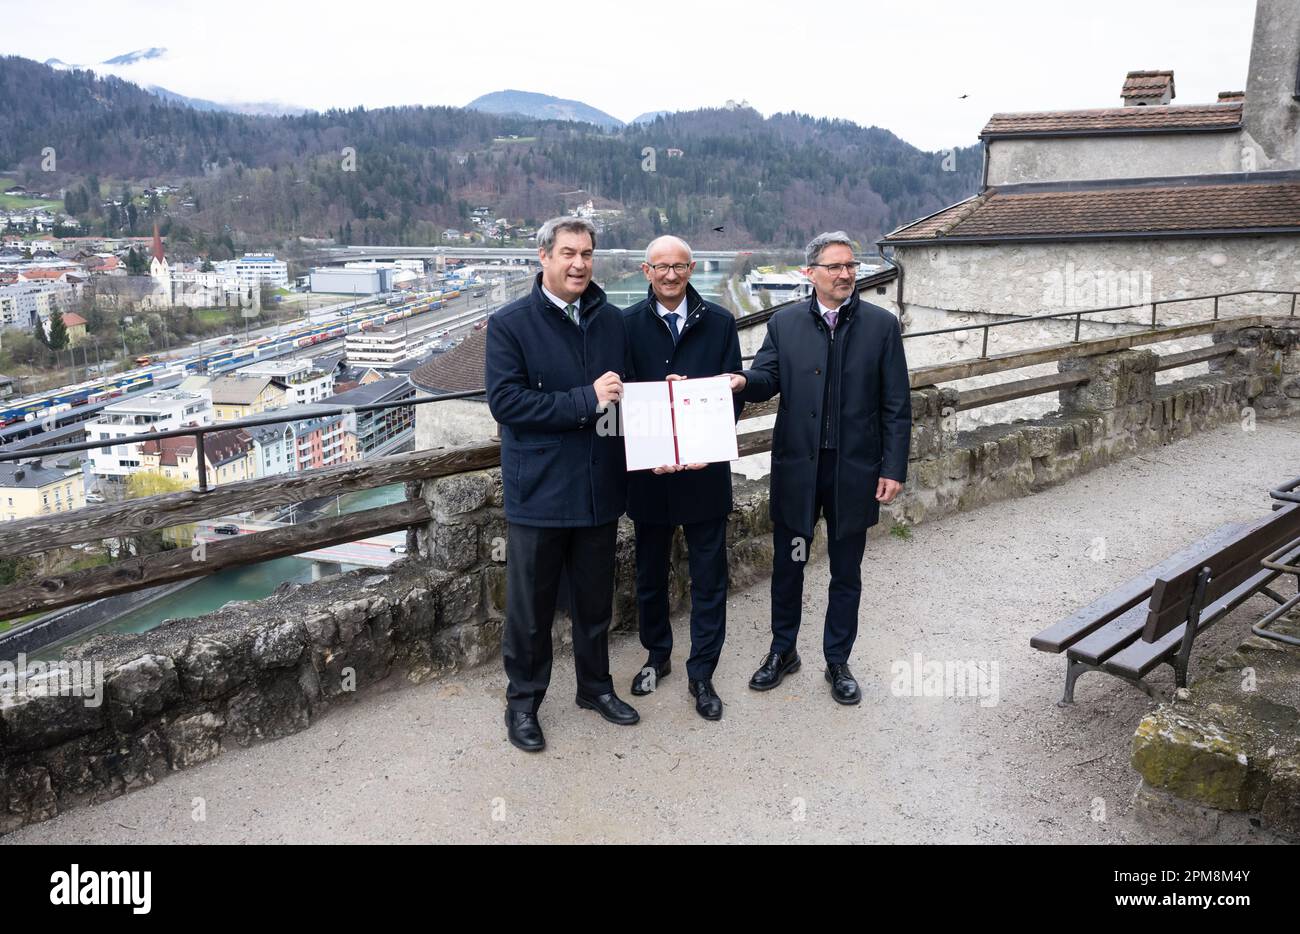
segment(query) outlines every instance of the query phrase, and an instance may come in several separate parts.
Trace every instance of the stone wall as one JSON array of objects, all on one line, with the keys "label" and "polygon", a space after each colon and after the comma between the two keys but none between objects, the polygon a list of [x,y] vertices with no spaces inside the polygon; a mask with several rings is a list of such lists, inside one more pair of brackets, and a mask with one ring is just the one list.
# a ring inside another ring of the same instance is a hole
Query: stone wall
[{"label": "stone wall", "polygon": [[1217,339],[1236,342],[1243,352],[1211,364],[1210,374],[1163,385],[1156,385],[1156,353],[1143,349],[1061,360],[1060,372],[1087,374],[1089,382],[1059,394],[1059,410],[1055,414],[958,432],[953,406],[957,393],[949,388],[926,388],[913,392],[914,431],[907,495],[881,513],[896,521],[914,523],[1035,491],[1106,464],[1221,424],[1237,422],[1248,431],[1255,418],[1288,415],[1300,410],[1300,355],[1295,349],[1300,327],[1280,318],[1278,327],[1249,329],[1219,335]]},{"label": "stone wall", "polygon": [[418,451],[482,443],[496,436],[498,429],[484,398],[456,399],[416,407],[415,447]]},{"label": "stone wall", "polygon": [[[101,668],[59,692],[41,689],[41,681],[0,686],[0,833],[156,782],[168,773],[200,764],[228,748],[287,735],[308,727],[322,712],[380,684],[422,681],[467,666],[498,662],[505,606],[505,535],[499,470],[485,470],[409,484],[407,495],[426,499],[435,520],[407,535],[413,555],[384,571],[360,571],[286,588],[264,601],[233,604],[205,617],[172,620],[147,633],[96,636],[69,657]],[[1061,362],[1062,370],[1087,372],[1088,384],[1062,394],[1060,414],[959,433],[953,415],[954,389],[929,387],[913,392],[914,421],[909,482],[904,497],[884,510],[875,534],[887,534],[896,523],[915,523],[1031,492],[1133,453],[1226,422],[1293,413],[1300,406],[1295,329],[1282,324],[1225,335],[1243,349],[1207,376],[1156,387],[1152,352],[1138,349]],[[766,482],[738,479],[728,535],[731,586],[745,588],[769,576],[772,556]],[[635,628],[634,555],[631,525],[624,519],[617,540],[614,627]],[[678,609],[687,598],[688,574],[679,532],[671,568],[671,606]],[[79,694],[87,682],[103,689],[97,704]],[[560,643],[567,639],[567,623],[556,623]]]}]

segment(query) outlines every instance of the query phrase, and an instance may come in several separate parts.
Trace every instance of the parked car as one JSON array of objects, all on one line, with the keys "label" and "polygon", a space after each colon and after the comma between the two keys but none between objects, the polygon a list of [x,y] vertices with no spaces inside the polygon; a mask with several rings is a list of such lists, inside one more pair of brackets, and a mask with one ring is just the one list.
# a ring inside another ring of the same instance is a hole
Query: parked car
[{"label": "parked car", "polygon": [[407,546],[403,544],[395,545],[390,548],[390,552],[394,554],[403,555],[407,554]]},{"label": "parked car", "polygon": [[223,524],[213,528],[214,534],[227,535],[236,535],[240,534],[240,530],[238,526],[233,524]]}]

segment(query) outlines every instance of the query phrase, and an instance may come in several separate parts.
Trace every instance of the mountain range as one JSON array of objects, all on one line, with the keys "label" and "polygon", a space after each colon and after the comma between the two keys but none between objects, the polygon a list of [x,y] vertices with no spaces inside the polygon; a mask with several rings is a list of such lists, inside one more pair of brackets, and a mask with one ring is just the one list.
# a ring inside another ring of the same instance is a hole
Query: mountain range
[{"label": "mountain range", "polygon": [[[742,102],[694,111],[645,115],[647,122],[623,123],[579,102],[508,90],[487,103],[503,110],[419,106],[345,109],[277,116],[232,112],[227,106],[143,88],[129,81],[10,56],[0,58],[0,171],[36,191],[66,191],[65,208],[96,232],[144,235],[156,219],[171,242],[218,259],[239,248],[264,248],[312,237],[355,243],[437,243],[444,228],[471,229],[470,212],[478,206],[527,226],[590,201],[602,215],[604,247],[635,247],[661,231],[681,234],[700,247],[799,246],[821,229],[843,229],[869,243],[897,225],[965,198],[978,188],[981,158],[977,147],[960,148],[950,155],[920,151],[885,129],[791,113],[765,117]],[[180,190],[142,206],[131,192],[163,182]],[[57,172],[42,172],[42,152],[57,151]],[[541,116],[518,113],[521,108],[541,108]]]},{"label": "mountain range", "polygon": [[[111,74],[133,82],[166,101],[191,107],[197,110],[280,116],[307,113],[309,108],[292,104],[270,101],[218,101],[182,94],[151,81],[135,66],[168,59],[168,49],[164,47],[149,47],[114,56],[92,65],[70,64],[58,58],[47,58],[43,64],[60,71],[91,70],[99,74]],[[632,124],[647,123],[671,111],[661,110],[644,113],[626,122],[583,102],[527,91],[508,89],[482,95],[467,104],[467,108],[495,114],[524,116],[547,120],[564,120],[589,123],[605,129],[616,129]]]}]

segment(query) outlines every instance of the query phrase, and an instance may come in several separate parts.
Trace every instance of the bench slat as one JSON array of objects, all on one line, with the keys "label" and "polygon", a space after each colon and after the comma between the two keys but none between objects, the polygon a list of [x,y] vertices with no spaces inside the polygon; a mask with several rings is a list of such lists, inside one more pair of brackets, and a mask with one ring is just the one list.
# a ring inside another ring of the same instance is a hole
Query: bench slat
[{"label": "bench slat", "polygon": [[1156,580],[1220,548],[1234,536],[1247,523],[1233,522],[1219,527],[1201,539],[1189,545],[1061,621],[1046,628],[1031,638],[1031,646],[1037,650],[1059,653],[1148,598]]},{"label": "bench slat", "polygon": [[1097,665],[1139,637],[1145,624],[1149,611],[1149,601],[1143,601],[1069,647],[1068,658]]},{"label": "bench slat", "polygon": [[1204,601],[1208,605],[1234,590],[1257,573],[1261,559],[1300,536],[1300,505],[1293,505],[1287,509],[1270,512],[1248,524],[1246,528],[1219,552],[1204,559],[1193,559],[1180,568],[1160,577],[1153,585],[1151,600],[1152,609],[1143,631],[1142,640],[1152,644],[1187,620],[1195,587],[1195,578],[1203,566],[1209,566],[1213,575],[1206,588]]}]

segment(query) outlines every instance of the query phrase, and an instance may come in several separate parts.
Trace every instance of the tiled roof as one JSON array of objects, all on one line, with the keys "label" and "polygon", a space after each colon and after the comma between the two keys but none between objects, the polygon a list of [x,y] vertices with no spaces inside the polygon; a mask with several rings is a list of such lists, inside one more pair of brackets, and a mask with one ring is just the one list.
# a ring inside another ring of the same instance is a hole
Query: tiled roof
[{"label": "tiled roof", "polygon": [[[228,429],[206,433],[204,440],[204,452],[206,460],[215,467],[246,455],[252,439],[244,429]],[[140,443],[140,453],[148,455],[160,455],[160,466],[178,466],[178,456],[190,457],[194,454],[196,443],[194,435],[147,440]]]},{"label": "tiled roof", "polygon": [[1121,91],[1121,97],[1127,100],[1138,100],[1161,99],[1167,90],[1171,99],[1174,95],[1174,75],[1172,71],[1132,71],[1128,73]]},{"label": "tiled roof", "polygon": [[1300,180],[1271,183],[1207,184],[1180,186],[1095,188],[1075,190],[1000,192],[995,188],[888,234],[883,242],[896,243],[923,240],[983,239],[991,241],[1024,237],[1090,236],[1177,233],[1206,231],[1246,233],[1282,229],[1300,234]]},{"label": "tiled roof", "polygon": [[1160,105],[1065,111],[1053,111],[994,114],[981,131],[980,138],[1050,135],[1103,135],[1107,134],[1199,130],[1234,130],[1241,126],[1242,106],[1240,100],[1202,105]]},{"label": "tiled roof", "polygon": [[208,433],[204,439],[204,452],[207,460],[216,467],[244,456],[249,452],[252,439],[244,429],[229,429]]},{"label": "tiled roof", "polygon": [[411,380],[417,387],[432,392],[457,392],[481,389],[485,386],[485,355],[487,328],[470,332],[463,342],[453,349],[438,355],[416,369],[411,375]]},{"label": "tiled roof", "polygon": [[178,466],[178,456],[189,457],[193,455],[196,441],[193,436],[152,439],[141,442],[139,448],[142,455],[160,455],[160,466]]}]

